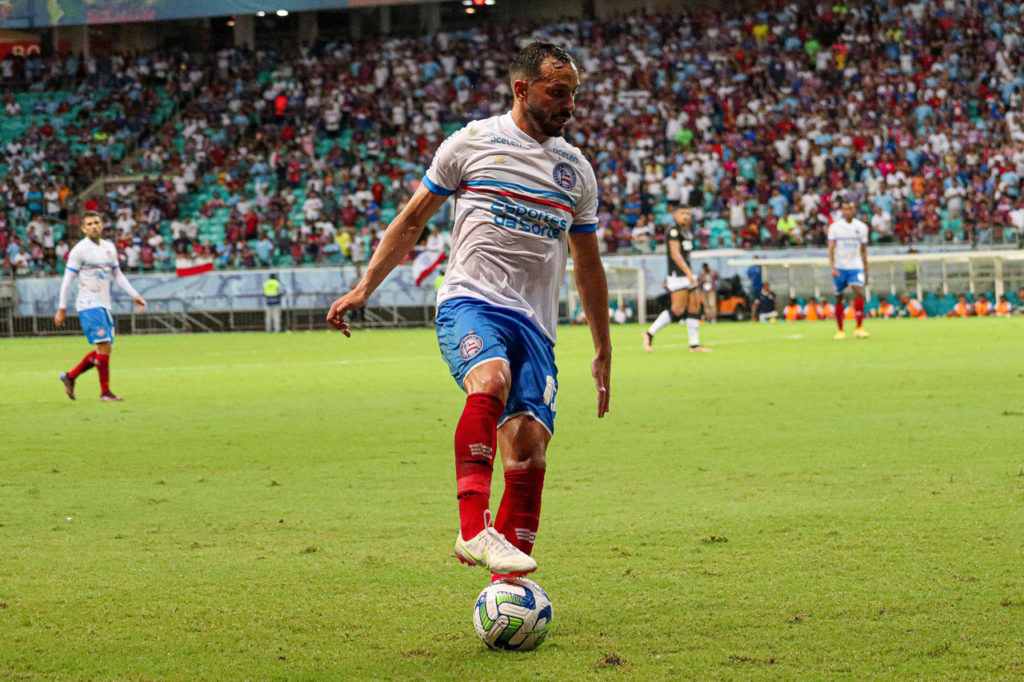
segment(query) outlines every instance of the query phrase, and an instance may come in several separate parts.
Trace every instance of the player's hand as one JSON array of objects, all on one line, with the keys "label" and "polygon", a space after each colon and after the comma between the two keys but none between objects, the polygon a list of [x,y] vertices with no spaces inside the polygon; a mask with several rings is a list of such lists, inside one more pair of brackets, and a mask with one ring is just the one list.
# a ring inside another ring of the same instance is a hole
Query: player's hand
[{"label": "player's hand", "polygon": [[839,272],[837,268],[832,266],[831,270],[833,278],[838,278],[839,276]]},{"label": "player's hand", "polygon": [[362,307],[366,302],[366,297],[354,291],[352,291],[334,301],[327,315],[326,320],[329,324],[340,331],[347,337],[351,336],[348,323],[345,318],[348,312]]},{"label": "player's hand", "polygon": [[58,310],[54,317],[54,322],[58,327],[63,325],[65,321],[66,317],[66,312],[63,308]]},{"label": "player's hand", "polygon": [[133,300],[137,307],[137,312],[141,313],[145,311],[146,307],[146,302],[144,298],[140,296],[134,296]]},{"label": "player's hand", "polygon": [[610,371],[611,357],[610,353],[598,353],[592,362],[592,376],[594,377],[597,390],[597,414],[598,418],[602,418],[605,414],[609,412],[610,398]]}]

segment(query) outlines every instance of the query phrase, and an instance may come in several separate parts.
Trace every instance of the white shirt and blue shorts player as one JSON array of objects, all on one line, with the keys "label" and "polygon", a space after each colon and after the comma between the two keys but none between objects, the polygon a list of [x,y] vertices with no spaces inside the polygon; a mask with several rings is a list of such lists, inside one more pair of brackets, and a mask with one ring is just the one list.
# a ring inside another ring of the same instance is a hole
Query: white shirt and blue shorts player
[{"label": "white shirt and blue shorts player", "polygon": [[69,251],[60,298],[60,307],[65,309],[73,281],[77,275],[79,287],[76,303],[76,307],[81,328],[90,344],[114,342],[115,326],[111,310],[110,282],[115,281],[133,296],[137,294],[129,284],[120,269],[115,245],[110,240],[100,240],[98,244],[85,237]]},{"label": "white shirt and blue shorts player", "polygon": [[865,286],[864,264],[861,252],[861,246],[868,243],[868,229],[865,223],[857,219],[848,222],[841,216],[828,227],[828,240],[835,243],[834,254],[834,263],[839,276],[833,278],[836,295],[841,295],[848,286]]},{"label": "white shirt and blue shorts player", "polygon": [[593,170],[580,151],[560,138],[552,138],[541,144],[521,131],[508,113],[471,123],[447,139],[439,148],[422,182],[435,194],[454,197],[455,203],[451,253],[445,278],[438,291],[436,328],[441,353],[460,388],[467,374],[480,363],[507,361],[512,379],[509,396],[499,425],[516,415],[529,414],[553,434],[558,376],[554,360],[559,295],[565,276],[569,232],[594,232],[597,225],[597,185]]}]

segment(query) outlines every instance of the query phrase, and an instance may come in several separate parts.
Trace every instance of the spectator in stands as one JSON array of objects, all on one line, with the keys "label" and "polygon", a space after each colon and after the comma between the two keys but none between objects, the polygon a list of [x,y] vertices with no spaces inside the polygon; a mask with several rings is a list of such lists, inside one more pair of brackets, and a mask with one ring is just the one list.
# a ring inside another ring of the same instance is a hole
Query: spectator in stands
[{"label": "spectator in stands", "polygon": [[262,231],[255,247],[256,258],[260,266],[268,267],[272,265],[274,252],[274,243],[270,238],[266,231]]},{"label": "spectator in stands", "polygon": [[[27,220],[30,185],[43,188],[42,212],[52,210],[50,183],[39,162],[56,166],[59,175],[84,183],[110,170],[159,170],[167,179],[149,200],[165,221],[184,205],[199,214],[198,192],[214,187],[235,196],[246,239],[257,234],[245,211],[284,217],[318,197],[327,216],[330,190],[339,198],[368,192],[369,198],[351,203],[346,227],[354,230],[387,205],[397,206],[412,190],[446,126],[491,113],[482,104],[508,91],[493,69],[529,33],[548,38],[569,35],[579,44],[589,107],[580,111],[568,137],[595,159],[603,201],[630,228],[664,200],[694,206],[699,236],[705,220],[725,215],[725,231],[706,235],[711,244],[760,245],[762,226],[771,244],[800,244],[782,207],[802,220],[802,241],[820,245],[837,196],[857,192],[859,202],[891,215],[892,240],[998,241],[1019,204],[1022,165],[1019,78],[1011,66],[1020,62],[1021,26],[1005,3],[945,5],[855,3],[808,13],[794,5],[759,11],[737,6],[715,13],[637,14],[499,32],[486,26],[433,36],[426,42],[391,38],[333,43],[310,50],[288,47],[253,54],[232,48],[197,56],[177,53],[90,55],[90,69],[75,57],[41,57],[3,77],[5,88],[72,89],[25,109],[6,91],[5,118],[22,120],[46,111],[47,123],[0,142],[8,185],[22,185],[3,199],[19,232]],[[135,188],[110,205],[128,204],[139,223],[154,224]],[[141,157],[117,168],[124,157],[113,147],[137,143]],[[158,127],[177,105],[182,131]],[[220,227],[224,220],[216,201],[201,209]],[[259,204],[283,190],[282,210]],[[838,35],[831,45],[815,36]],[[758,235],[746,229],[756,217]],[[272,73],[270,85],[256,76]],[[890,239],[876,226],[876,239]]]}]

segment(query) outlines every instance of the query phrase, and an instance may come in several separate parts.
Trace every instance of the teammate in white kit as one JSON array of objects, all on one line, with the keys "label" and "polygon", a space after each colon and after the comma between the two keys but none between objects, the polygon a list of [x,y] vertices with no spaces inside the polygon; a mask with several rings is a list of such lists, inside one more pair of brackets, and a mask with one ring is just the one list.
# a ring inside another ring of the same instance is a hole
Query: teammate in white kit
[{"label": "teammate in white kit", "polygon": [[[550,43],[532,43],[510,62],[510,77],[514,100],[512,112],[469,124],[440,145],[422,183],[402,213],[390,225],[356,289],[332,303],[327,322],[349,335],[345,314],[363,306],[370,295],[413,247],[427,221],[450,195],[455,199],[455,222],[448,269],[438,293],[437,334],[441,352],[459,386],[469,394],[455,433],[455,458],[460,527],[454,553],[465,563],[483,566],[496,576],[531,572],[537,565],[531,554],[538,526],[548,443],[553,432],[558,382],[553,353],[560,293],[569,246],[573,251],[575,275],[595,348],[591,371],[597,387],[597,417],[609,411],[611,348],[609,333],[607,285],[596,238],[597,184],[591,167],[579,150],[561,139],[574,110],[580,76],[570,54]],[[493,457],[498,446],[505,474],[505,491],[492,526],[489,507]]]},{"label": "teammate in white kit", "polygon": [[847,201],[842,206],[843,217],[836,220],[830,225],[828,231],[829,259],[835,286],[835,316],[839,330],[834,338],[840,340],[845,338],[843,323],[844,312],[843,293],[848,285],[852,288],[854,295],[854,306],[856,325],[855,335],[859,338],[868,338],[869,334],[863,328],[865,292],[868,276],[867,256],[868,228],[866,224],[858,219],[854,218],[856,207],[853,202]]},{"label": "teammate in white kit", "polygon": [[91,352],[72,370],[59,374],[69,399],[75,400],[74,384],[78,376],[92,367],[97,367],[101,389],[100,400],[107,402],[122,401],[109,390],[109,360],[114,338],[114,325],[111,310],[110,285],[112,280],[133,298],[140,312],[145,310],[146,302],[131,285],[120,269],[115,244],[102,238],[103,223],[99,213],[87,212],[83,215],[82,228],[86,236],[69,251],[57,312],[53,319],[57,326],[62,326],[66,318],[66,308],[74,279],[78,276],[79,288],[76,305],[82,330],[90,344],[95,344],[96,348]]}]

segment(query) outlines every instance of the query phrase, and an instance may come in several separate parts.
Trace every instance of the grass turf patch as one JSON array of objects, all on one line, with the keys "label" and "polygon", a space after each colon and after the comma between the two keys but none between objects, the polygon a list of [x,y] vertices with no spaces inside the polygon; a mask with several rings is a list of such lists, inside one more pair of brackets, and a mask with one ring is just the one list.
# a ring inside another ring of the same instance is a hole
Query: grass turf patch
[{"label": "grass turf patch", "polygon": [[471,609],[488,576],[450,557],[458,525],[450,441],[464,400],[440,358],[431,331],[320,333],[120,337],[112,357],[112,387],[126,402],[100,404],[95,371],[79,378],[77,402],[68,401],[56,376],[89,350],[80,338],[4,340],[0,362],[3,447],[0,488],[0,677],[31,679],[167,679],[600,678],[615,674],[640,679],[1014,677],[1024,672],[1024,582],[1021,578],[1024,487],[1024,366],[1020,363],[1024,319],[874,321],[871,340],[832,341],[828,323],[704,325],[702,335],[713,354],[689,354],[681,327],[662,330],[650,356],[640,351],[638,326],[613,328],[612,414],[597,421],[587,329],[560,329],[558,416],[537,546],[538,580],[554,602],[555,628],[533,654],[490,653],[472,632]]}]

